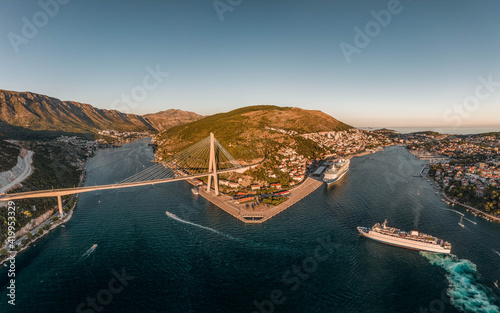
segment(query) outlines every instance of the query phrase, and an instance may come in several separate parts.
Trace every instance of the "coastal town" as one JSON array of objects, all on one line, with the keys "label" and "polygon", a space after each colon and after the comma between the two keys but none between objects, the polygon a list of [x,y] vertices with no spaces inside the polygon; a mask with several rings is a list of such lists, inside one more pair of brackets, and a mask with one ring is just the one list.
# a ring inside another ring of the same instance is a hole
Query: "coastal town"
[{"label": "coastal town", "polygon": [[[376,152],[395,143],[392,139],[383,134],[373,133],[357,129],[352,129],[345,131],[322,132],[303,134],[299,136],[318,144],[324,151],[319,157],[309,158],[301,154],[291,147],[282,147],[274,153],[268,156],[268,160],[256,168],[239,174],[222,175],[219,183],[221,192],[229,197],[225,200],[239,207],[239,212],[245,211],[248,216],[251,212],[264,212],[289,200],[292,195],[298,191],[300,185],[313,176],[319,181],[322,174],[329,167],[328,162],[338,158],[347,158],[354,155]],[[289,136],[296,136],[298,132],[270,127],[266,129]],[[202,185],[202,180],[198,180],[197,185]]]},{"label": "coastal town", "polygon": [[[429,164],[428,175],[433,178],[450,200],[469,205],[491,216],[499,215],[500,159],[498,152],[500,145],[498,134],[476,135],[472,136],[444,135],[430,132],[406,134],[400,134],[389,131],[368,131],[357,129],[338,131],[310,133],[299,135],[294,131],[268,127],[269,131],[278,132],[287,136],[298,136],[316,143],[323,151],[317,158],[311,158],[299,153],[296,147],[281,147],[272,153],[260,164],[242,173],[220,174],[219,185],[221,195],[217,198],[204,191],[205,178],[192,180],[196,194],[200,194],[241,220],[250,223],[261,222],[281,212],[322,185],[321,176],[332,160],[375,152],[392,145],[405,145],[411,154]],[[94,155],[97,149],[121,145],[120,143],[149,136],[148,132],[122,132],[111,130],[98,132],[103,138],[88,140],[75,136],[60,136],[54,140],[54,144],[72,147],[80,152],[70,163],[78,172],[83,170],[86,159]],[[37,231],[24,232],[17,241],[18,246],[25,246],[42,235],[44,231],[48,232],[56,219],[54,213],[50,213],[50,219],[40,220],[39,214],[33,205],[33,210],[24,210],[23,215],[26,220],[33,219],[28,226]],[[72,197],[66,204],[71,209],[76,203],[76,198]],[[70,209],[66,208],[65,213],[70,213]],[[27,237],[27,233],[34,234]]]},{"label": "coastal town", "polygon": [[429,160],[430,164],[428,175],[434,179],[442,189],[445,195],[458,202],[475,208],[493,216],[500,215],[499,201],[500,187],[500,157],[498,153],[500,146],[500,134],[468,135],[444,135],[429,132],[425,133],[398,135],[398,140],[405,143],[411,153],[422,160]]},{"label": "coastal town", "polygon": [[121,132],[117,130],[102,130],[97,133],[97,137],[96,141],[101,148],[113,146],[111,147],[117,147],[121,146],[121,144],[133,141],[138,139],[152,136],[152,133],[147,131],[143,132]]},{"label": "coastal town", "polygon": [[2,33],[0,89],[0,289],[0,312],[154,313],[161,312],[215,313],[220,312],[276,313],[331,312],[361,312],[380,313],[427,312],[500,313],[500,113],[500,22],[500,1],[254,1],[232,0],[192,1],[129,1],[0,0]]}]

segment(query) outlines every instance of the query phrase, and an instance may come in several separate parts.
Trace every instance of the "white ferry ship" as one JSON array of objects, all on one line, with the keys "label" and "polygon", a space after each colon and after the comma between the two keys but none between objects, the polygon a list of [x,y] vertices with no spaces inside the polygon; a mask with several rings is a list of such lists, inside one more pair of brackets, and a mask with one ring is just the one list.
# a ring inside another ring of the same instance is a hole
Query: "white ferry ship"
[{"label": "white ferry ship", "polygon": [[390,245],[396,246],[409,249],[438,253],[447,254],[451,253],[451,244],[441,239],[425,234],[421,233],[417,230],[413,230],[409,233],[387,226],[387,220],[385,220],[383,224],[377,223],[371,229],[364,227],[356,227],[362,236]]},{"label": "white ferry ship", "polygon": [[350,161],[349,159],[341,159],[343,158],[335,160],[329,169],[325,172],[323,181],[329,185],[334,183],[341,179],[345,174],[349,171]]}]

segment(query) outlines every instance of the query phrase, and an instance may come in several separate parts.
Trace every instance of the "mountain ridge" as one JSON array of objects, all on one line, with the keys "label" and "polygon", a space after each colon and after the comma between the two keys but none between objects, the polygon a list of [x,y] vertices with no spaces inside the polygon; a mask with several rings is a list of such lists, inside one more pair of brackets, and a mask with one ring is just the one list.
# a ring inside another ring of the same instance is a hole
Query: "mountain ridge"
[{"label": "mountain ridge", "polygon": [[23,128],[29,131],[83,133],[95,133],[100,130],[107,129],[112,129],[120,131],[158,131],[184,123],[196,120],[202,117],[196,113],[173,109],[145,115],[127,114],[115,110],[99,109],[89,104],[73,101],[62,101],[56,98],[31,92],[21,92],[4,90],[0,89],[0,123],[4,132],[13,133],[14,128],[21,132]]}]

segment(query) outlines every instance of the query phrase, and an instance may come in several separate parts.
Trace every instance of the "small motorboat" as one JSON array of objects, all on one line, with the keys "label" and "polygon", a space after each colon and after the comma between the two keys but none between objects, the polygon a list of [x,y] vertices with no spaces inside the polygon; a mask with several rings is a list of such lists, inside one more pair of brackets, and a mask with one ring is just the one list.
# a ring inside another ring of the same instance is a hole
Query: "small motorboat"
[{"label": "small motorboat", "polygon": [[466,226],[463,224],[463,216],[461,216],[461,218],[458,224],[459,225],[463,228]]},{"label": "small motorboat", "polygon": [[167,211],[166,212],[165,211],[166,215],[172,218],[176,218],[178,217],[174,214]]}]

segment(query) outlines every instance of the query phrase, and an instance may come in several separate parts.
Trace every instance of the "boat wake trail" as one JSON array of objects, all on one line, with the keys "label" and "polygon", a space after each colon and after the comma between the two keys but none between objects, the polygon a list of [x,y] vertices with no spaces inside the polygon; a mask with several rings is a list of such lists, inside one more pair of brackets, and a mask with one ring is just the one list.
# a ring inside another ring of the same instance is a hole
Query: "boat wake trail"
[{"label": "boat wake trail", "polygon": [[201,225],[185,220],[170,212],[166,212],[167,216],[172,219],[181,223],[187,224],[193,226],[209,231],[234,241],[240,242],[241,243],[252,247],[256,247],[264,249],[276,250],[291,251],[291,249],[284,247],[278,247],[270,245],[263,243],[258,243],[253,241],[235,237],[212,228]]},{"label": "boat wake trail", "polygon": [[446,255],[423,252],[419,253],[433,265],[439,266],[446,270],[446,277],[449,283],[447,294],[450,298],[451,304],[461,311],[465,312],[496,313],[500,313],[500,308],[494,304],[498,299],[491,290],[478,282],[478,272],[475,264],[468,260],[460,259],[453,255]]},{"label": "boat wake trail", "polygon": [[471,221],[471,220],[464,217],[464,219],[475,225],[477,225],[477,223],[473,221]]},{"label": "boat wake trail", "polygon": [[204,229],[217,234],[221,236],[225,237],[232,240],[239,241],[244,241],[244,240],[237,238],[219,231],[208,227],[191,222],[184,220],[173,214],[167,212],[167,216],[174,220],[175,220],[182,223],[194,226],[199,228]]},{"label": "boat wake trail", "polygon": [[500,252],[499,252],[496,250],[492,249],[494,253],[495,253],[499,256],[500,256]]},{"label": "boat wake trail", "polygon": [[446,210],[451,211],[456,213],[462,216],[464,216],[464,214],[458,211],[450,209],[443,209]]},{"label": "boat wake trail", "polygon": [[469,219],[465,218],[465,214],[462,213],[458,211],[450,209],[443,209],[446,210],[451,211],[456,213],[464,217],[464,219],[475,225],[477,225],[477,223]]},{"label": "boat wake trail", "polygon": [[97,246],[98,245],[94,245],[89,249],[80,257],[79,261],[85,260],[88,257],[94,252]]},{"label": "boat wake trail", "polygon": [[465,216],[466,215],[461,212],[456,211],[451,209],[442,209],[444,210],[454,212],[463,216],[465,218],[463,219],[472,223],[472,224],[477,225],[477,223],[465,217]]}]

